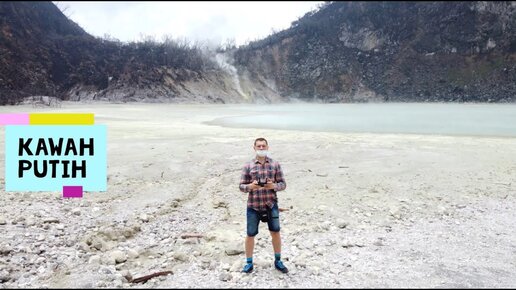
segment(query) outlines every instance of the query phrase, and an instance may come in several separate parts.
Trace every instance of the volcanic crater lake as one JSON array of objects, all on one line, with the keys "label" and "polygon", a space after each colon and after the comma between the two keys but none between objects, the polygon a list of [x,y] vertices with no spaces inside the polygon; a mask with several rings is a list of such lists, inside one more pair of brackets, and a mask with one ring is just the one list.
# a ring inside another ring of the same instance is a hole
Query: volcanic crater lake
[{"label": "volcanic crater lake", "polygon": [[516,104],[438,103],[387,103],[333,104],[297,103],[293,104],[247,105],[225,105],[235,112],[235,116],[219,118],[205,123],[213,125],[242,128],[261,128],[331,132],[360,133],[388,133],[454,135],[502,137],[516,137]]}]

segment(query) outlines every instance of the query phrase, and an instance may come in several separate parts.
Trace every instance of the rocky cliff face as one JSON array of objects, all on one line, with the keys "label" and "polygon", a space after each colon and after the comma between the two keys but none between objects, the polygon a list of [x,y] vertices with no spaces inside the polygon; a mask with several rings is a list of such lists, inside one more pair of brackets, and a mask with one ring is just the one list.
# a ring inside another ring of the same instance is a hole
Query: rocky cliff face
[{"label": "rocky cliff face", "polygon": [[0,2],[0,94],[2,103],[14,101],[20,96],[31,94],[37,94],[54,95],[59,90],[59,86],[66,78],[67,70],[63,66],[62,62],[53,61],[62,57],[62,51],[56,39],[66,38],[72,40],[79,38],[87,41],[93,39],[77,25],[69,21],[59,10],[56,6],[50,3],[30,2],[25,3],[9,2]]},{"label": "rocky cliff face", "polygon": [[[235,80],[239,81],[234,67],[224,60],[217,62],[219,55],[213,50],[207,50],[172,40],[160,43],[149,40],[137,43],[124,43],[96,38],[88,34],[76,24],[65,17],[52,2],[0,2],[0,104],[19,103],[24,97],[32,95],[47,95],[69,100],[104,100],[116,102],[136,101],[155,102],[208,102],[221,103],[254,101],[244,95]],[[243,84],[246,78],[241,76]]]},{"label": "rocky cliff face", "polygon": [[93,37],[63,15],[52,2],[0,2],[0,103],[17,103],[27,95],[48,95],[71,100],[91,100],[165,102],[213,102],[217,103],[254,102],[278,102],[298,99],[331,102],[405,101],[493,101],[500,102],[516,100],[516,2],[328,2],[317,11],[311,12],[293,23],[290,28],[243,47],[222,53],[169,40],[163,43],[148,41],[127,44]]},{"label": "rocky cliff face", "polygon": [[516,101],[516,2],[334,2],[327,4],[315,13],[309,13],[294,23],[291,28],[245,47],[235,52],[235,59],[239,69],[245,71],[255,79],[275,83],[278,90],[284,97],[293,97],[311,100],[316,99],[332,102],[367,101]]}]

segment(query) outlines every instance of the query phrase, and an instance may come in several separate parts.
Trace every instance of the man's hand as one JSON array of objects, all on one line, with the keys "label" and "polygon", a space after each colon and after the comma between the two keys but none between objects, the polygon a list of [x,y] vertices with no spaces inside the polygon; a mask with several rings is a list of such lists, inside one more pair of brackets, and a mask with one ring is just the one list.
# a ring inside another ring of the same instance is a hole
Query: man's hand
[{"label": "man's hand", "polygon": [[263,187],[266,189],[271,190],[275,189],[275,183],[273,183],[271,179],[267,178],[267,182],[265,186]]},{"label": "man's hand", "polygon": [[255,180],[253,182],[248,185],[249,192],[250,191],[252,191],[257,190],[261,188],[258,184],[258,182],[259,181]]},{"label": "man's hand", "polygon": [[253,191],[261,189],[274,190],[275,188],[275,183],[273,183],[271,179],[267,178],[267,182],[263,187],[258,185],[258,181],[256,180],[255,179],[252,183],[248,184],[248,187],[249,191]]}]

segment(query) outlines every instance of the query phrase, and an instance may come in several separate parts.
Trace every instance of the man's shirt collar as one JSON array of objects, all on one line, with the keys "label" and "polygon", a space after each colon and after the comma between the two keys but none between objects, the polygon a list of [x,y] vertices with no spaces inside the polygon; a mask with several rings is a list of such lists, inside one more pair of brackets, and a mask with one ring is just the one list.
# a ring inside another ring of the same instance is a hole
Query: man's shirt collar
[{"label": "man's shirt collar", "polygon": [[[255,157],[254,159],[253,157],[252,163],[254,164],[259,163],[258,159]],[[265,162],[263,163],[270,163],[270,159],[267,155],[265,158]]]}]

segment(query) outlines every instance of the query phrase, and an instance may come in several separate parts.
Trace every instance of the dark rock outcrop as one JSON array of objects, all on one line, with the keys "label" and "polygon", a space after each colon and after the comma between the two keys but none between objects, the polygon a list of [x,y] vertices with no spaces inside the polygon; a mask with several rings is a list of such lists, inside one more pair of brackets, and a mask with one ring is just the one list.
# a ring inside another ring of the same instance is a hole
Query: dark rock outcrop
[{"label": "dark rock outcrop", "polygon": [[234,54],[239,70],[248,70],[254,79],[266,78],[275,81],[280,94],[309,100],[320,99],[330,102],[365,101],[464,101],[499,102],[516,100],[516,2],[328,2],[317,11],[309,13],[293,23],[290,28],[240,49]]},{"label": "dark rock outcrop", "polygon": [[229,77],[213,60],[213,52],[205,52],[199,47],[192,46],[187,42],[171,40],[161,43],[150,40],[136,43],[123,43],[119,41],[102,39],[91,36],[69,19],[51,2],[0,2],[0,104],[17,103],[24,97],[32,95],[47,95],[72,100],[104,100],[120,102],[141,100],[153,102],[170,101],[215,102],[240,101],[240,97],[234,88],[226,88],[225,83]]}]

